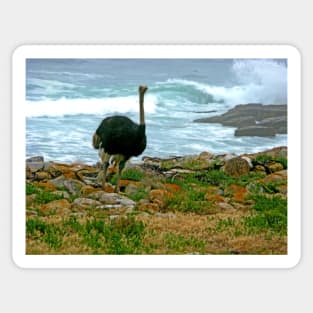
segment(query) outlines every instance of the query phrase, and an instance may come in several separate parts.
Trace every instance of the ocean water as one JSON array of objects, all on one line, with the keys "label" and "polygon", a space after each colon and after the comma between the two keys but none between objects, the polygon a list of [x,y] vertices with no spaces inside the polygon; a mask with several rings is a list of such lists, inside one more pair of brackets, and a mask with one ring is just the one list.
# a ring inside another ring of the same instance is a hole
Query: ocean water
[{"label": "ocean water", "polygon": [[215,124],[193,123],[194,119],[221,114],[238,104],[252,103],[275,104],[287,104],[287,60],[257,59],[28,59],[26,63],[26,104],[27,108],[26,125],[26,151],[27,157],[38,155],[44,156],[45,160],[65,162],[74,162],[78,161],[93,164],[98,161],[97,151],[92,148],[91,141],[94,132],[103,118],[114,114],[125,115],[138,122],[139,118],[138,85],[143,84],[148,85],[149,89],[145,96],[145,114],[147,138],[147,147],[142,155],[132,161],[138,162],[143,155],[162,157],[195,154],[205,151],[216,153],[242,153],[255,152],[281,145],[287,145],[287,135],[278,135],[274,138],[246,137],[234,137],[234,128]]}]

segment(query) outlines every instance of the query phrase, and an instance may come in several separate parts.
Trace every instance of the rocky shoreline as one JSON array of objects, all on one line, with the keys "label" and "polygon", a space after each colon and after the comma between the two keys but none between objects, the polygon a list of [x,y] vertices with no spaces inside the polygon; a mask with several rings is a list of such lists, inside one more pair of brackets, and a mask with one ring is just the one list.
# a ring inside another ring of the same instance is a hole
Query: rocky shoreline
[{"label": "rocky shoreline", "polygon": [[193,120],[194,122],[201,123],[219,123],[226,126],[236,127],[235,136],[249,136],[272,137],[278,134],[287,134],[287,105],[273,105],[251,104],[246,104],[244,105],[238,105],[227,112],[219,116],[215,116]]},{"label": "rocky shoreline", "polygon": [[[45,162],[43,157],[34,157],[26,160],[26,181],[62,197],[63,199],[52,201],[41,206],[40,210],[47,211],[56,209],[69,214],[74,211],[90,206],[99,209],[107,209],[118,214],[132,211],[136,207],[143,211],[153,207],[152,211],[161,211],[165,209],[161,198],[169,193],[175,192],[178,188],[175,184],[161,183],[164,179],[175,181],[186,174],[203,174],[212,170],[218,170],[232,177],[238,177],[251,173],[262,173],[266,176],[261,181],[273,181],[280,180],[282,183],[280,187],[282,196],[287,197],[287,171],[281,163],[274,160],[278,158],[287,158],[287,147],[279,147],[270,150],[254,154],[244,154],[240,156],[232,155],[215,155],[205,152],[198,155],[171,158],[167,159],[144,157],[142,163],[137,165],[131,165],[127,168],[133,168],[143,177],[150,177],[150,179],[142,180],[135,178],[121,179],[122,194],[113,194],[114,187],[111,183],[105,187],[101,187],[101,169],[99,165],[93,166],[80,163],[68,164],[53,162]],[[232,203],[231,198],[219,197],[220,202],[214,203],[214,207],[231,208],[241,207],[242,203]],[[127,197],[137,192],[141,187],[147,191],[148,198],[142,199],[137,203]],[[31,205],[35,199],[32,195],[28,195],[26,200],[27,205]],[[261,155],[267,155],[269,159],[263,162],[255,160]],[[242,189],[243,193],[247,193],[249,187]],[[110,168],[111,174],[115,172],[115,168]],[[70,198],[75,198],[72,202]]]},{"label": "rocky shoreline", "polygon": [[[102,172],[99,164],[92,166],[80,163],[67,164],[57,162],[45,161],[43,157],[34,157],[26,160],[26,214],[28,222],[53,218],[86,220],[95,214],[112,221],[130,216],[134,216],[149,228],[153,229],[154,236],[168,236],[168,227],[175,225],[175,231],[179,233],[182,222],[189,226],[190,221],[201,221],[205,224],[215,222],[219,225],[219,220],[226,217],[233,220],[247,218],[254,215],[258,195],[270,200],[287,201],[287,147],[279,147],[254,154],[231,155],[233,154],[216,155],[206,152],[196,155],[169,158],[165,159],[149,157],[143,157],[141,164],[129,164],[123,173],[121,181],[121,194],[114,193],[115,175],[116,170],[113,166],[109,170],[109,183],[105,187],[101,186]],[[271,247],[274,243],[264,242],[269,252],[273,249],[278,253],[286,253],[286,237],[279,237],[279,243],[276,248]],[[37,249],[39,237],[29,236],[27,253],[39,253]],[[239,253],[254,252],[254,242],[250,248],[241,248],[236,245],[226,248]],[[219,253],[230,243],[226,242],[215,251],[211,246],[206,248],[205,253]],[[159,248],[151,253],[170,253]],[[194,236],[198,236],[196,229],[189,229],[187,233],[194,232]],[[44,253],[56,253],[45,247]],[[210,240],[203,237],[202,242],[210,241],[217,233]],[[72,253],[63,250],[57,253]],[[164,229],[160,229],[162,223],[166,225]],[[186,248],[186,253],[191,252]],[[194,253],[196,248],[191,248]]]}]

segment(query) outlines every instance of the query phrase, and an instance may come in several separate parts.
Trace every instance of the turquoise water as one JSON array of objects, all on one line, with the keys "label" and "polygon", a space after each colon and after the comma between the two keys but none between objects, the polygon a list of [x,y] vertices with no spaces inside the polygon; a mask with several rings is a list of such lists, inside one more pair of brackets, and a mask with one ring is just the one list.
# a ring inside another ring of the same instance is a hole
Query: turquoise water
[{"label": "turquoise water", "polygon": [[[221,114],[236,105],[250,102],[268,104],[287,104],[287,66],[285,60],[219,59],[112,59],[27,59],[26,97],[27,114],[26,121],[26,156],[42,155],[47,160],[67,162],[81,161],[92,164],[98,161],[97,151],[92,148],[91,143],[92,134],[104,117],[116,114],[128,116],[135,121],[139,121],[138,88],[139,84],[146,84],[149,88],[145,97],[145,114],[148,143],[143,155],[164,157],[199,153],[206,150],[215,153],[235,153],[254,152],[280,145],[287,145],[287,135],[281,135],[271,138],[244,137],[240,138],[234,137],[234,129],[216,124],[203,124],[193,123],[193,119]],[[133,160],[140,160],[141,156]]]}]

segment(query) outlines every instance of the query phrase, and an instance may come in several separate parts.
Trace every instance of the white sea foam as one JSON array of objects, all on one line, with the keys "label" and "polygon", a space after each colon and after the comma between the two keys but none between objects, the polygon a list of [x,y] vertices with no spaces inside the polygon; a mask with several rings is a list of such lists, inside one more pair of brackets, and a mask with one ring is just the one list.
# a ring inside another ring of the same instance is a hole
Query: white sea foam
[{"label": "white sea foam", "polygon": [[261,60],[235,60],[232,67],[232,72],[236,78],[237,84],[234,86],[228,87],[211,85],[182,79],[170,79],[165,83],[178,84],[186,86],[190,86],[202,92],[204,92],[212,96],[215,101],[222,101],[226,104],[232,105],[256,102],[267,104],[287,104],[287,67],[282,63],[271,60]]},{"label": "white sea foam", "polygon": [[[26,101],[26,117],[55,116],[75,115],[82,114],[92,114],[103,115],[111,113],[118,113],[139,112],[138,96],[130,96],[128,97],[120,97],[100,99],[96,98],[90,99],[71,99],[63,98],[56,100],[30,101]],[[157,97],[150,95],[145,98],[145,112],[150,113],[155,113],[156,108]]]}]

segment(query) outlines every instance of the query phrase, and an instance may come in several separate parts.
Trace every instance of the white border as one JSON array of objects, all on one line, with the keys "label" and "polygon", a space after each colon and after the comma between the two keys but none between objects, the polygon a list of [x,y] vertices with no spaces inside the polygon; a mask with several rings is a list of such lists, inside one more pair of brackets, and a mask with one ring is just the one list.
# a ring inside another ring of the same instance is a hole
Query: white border
[{"label": "white border", "polygon": [[[12,86],[12,165],[12,253],[13,259],[16,265],[23,268],[182,268],[289,268],[296,266],[300,260],[301,254],[301,97],[301,59],[299,51],[294,46],[284,45],[28,45],[19,47],[13,52],[12,62],[13,77]],[[267,255],[263,256],[241,255],[187,255],[183,256],[137,255],[128,256],[120,255],[25,255],[25,129],[26,109],[23,105],[26,93],[26,70],[25,63],[26,58],[175,58],[288,58],[288,255]]]}]

